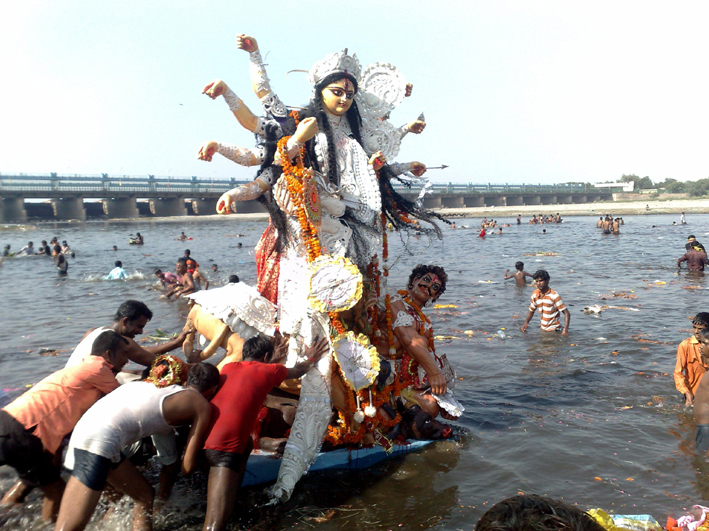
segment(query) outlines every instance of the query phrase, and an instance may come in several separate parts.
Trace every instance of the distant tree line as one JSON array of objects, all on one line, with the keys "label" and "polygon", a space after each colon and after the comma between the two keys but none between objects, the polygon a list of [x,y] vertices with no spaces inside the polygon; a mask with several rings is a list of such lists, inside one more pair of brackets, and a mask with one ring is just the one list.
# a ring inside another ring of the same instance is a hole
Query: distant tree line
[{"label": "distant tree line", "polygon": [[701,179],[694,181],[688,181],[682,182],[672,178],[668,178],[663,181],[654,183],[648,176],[642,177],[633,174],[629,175],[623,175],[618,182],[635,182],[635,189],[663,189],[668,193],[687,193],[691,196],[704,196],[709,194],[709,178]]}]

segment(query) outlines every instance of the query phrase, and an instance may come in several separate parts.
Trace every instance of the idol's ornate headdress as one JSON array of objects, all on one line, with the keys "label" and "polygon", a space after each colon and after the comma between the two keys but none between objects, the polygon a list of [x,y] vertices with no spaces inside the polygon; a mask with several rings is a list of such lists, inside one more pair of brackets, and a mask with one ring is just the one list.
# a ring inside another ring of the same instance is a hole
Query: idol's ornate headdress
[{"label": "idol's ornate headdress", "polygon": [[347,48],[341,52],[328,55],[322,60],[317,62],[308,73],[308,80],[313,86],[317,85],[328,76],[334,73],[350,74],[359,85],[361,71],[361,67],[356,55],[349,56]]}]

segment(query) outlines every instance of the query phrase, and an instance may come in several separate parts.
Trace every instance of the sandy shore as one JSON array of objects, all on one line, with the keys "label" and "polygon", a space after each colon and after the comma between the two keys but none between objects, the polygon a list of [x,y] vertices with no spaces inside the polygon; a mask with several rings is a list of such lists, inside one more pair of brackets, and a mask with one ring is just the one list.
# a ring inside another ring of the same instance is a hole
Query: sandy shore
[{"label": "sandy shore", "polygon": [[[615,202],[601,202],[581,204],[538,205],[522,206],[459,208],[442,208],[435,211],[448,218],[481,218],[485,217],[500,218],[516,217],[520,213],[526,222],[532,215],[561,213],[562,217],[575,216],[598,216],[608,214],[624,216],[635,215],[679,214],[684,211],[686,215],[709,213],[709,199],[693,200],[683,200]],[[98,220],[89,220],[88,223],[132,223],[141,222],[183,224],[198,221],[221,220],[226,218],[221,215],[212,215],[161,217],[146,217],[126,219]],[[229,219],[245,221],[268,221],[268,213],[239,213],[229,215]],[[16,229],[21,226],[26,228],[47,223],[82,223],[77,221],[42,220],[21,224],[0,224],[0,229]]]},{"label": "sandy shore", "polygon": [[637,215],[677,214],[684,212],[688,215],[692,214],[709,213],[709,200],[703,199],[701,200],[692,200],[613,202],[602,202],[579,204],[540,205],[520,206],[461,208],[442,208],[435,211],[449,218],[468,217],[516,217],[517,214],[521,214],[523,218],[528,218],[535,214],[554,214],[559,213],[563,216],[592,216],[609,214],[618,216]]}]

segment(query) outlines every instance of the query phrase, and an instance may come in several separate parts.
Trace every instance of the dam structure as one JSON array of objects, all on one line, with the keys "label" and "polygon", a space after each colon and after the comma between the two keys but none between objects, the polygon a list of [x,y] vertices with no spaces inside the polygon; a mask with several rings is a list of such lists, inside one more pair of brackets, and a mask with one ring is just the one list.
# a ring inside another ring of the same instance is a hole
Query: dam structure
[{"label": "dam structure", "polygon": [[[31,219],[56,221],[98,219],[120,219],[144,217],[161,217],[216,214],[216,201],[224,192],[251,181],[246,180],[142,176],[77,175],[45,174],[0,174],[0,223],[23,223]],[[505,206],[576,204],[614,200],[610,188],[602,190],[582,183],[572,183],[551,185],[533,184],[512,185],[441,183],[433,185],[423,199],[423,205],[430,209]],[[236,203],[238,213],[250,213],[267,212],[257,200]],[[414,200],[419,196],[420,186],[409,187],[397,185],[396,190],[408,199]]]}]

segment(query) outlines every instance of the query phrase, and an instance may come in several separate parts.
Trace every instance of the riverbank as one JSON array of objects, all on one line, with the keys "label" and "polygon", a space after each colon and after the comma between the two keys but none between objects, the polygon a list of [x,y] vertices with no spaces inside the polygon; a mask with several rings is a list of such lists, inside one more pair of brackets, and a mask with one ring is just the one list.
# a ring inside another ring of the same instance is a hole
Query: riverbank
[{"label": "riverbank", "polygon": [[683,212],[688,215],[692,214],[709,213],[709,199],[698,199],[696,200],[689,200],[626,202],[599,202],[580,204],[565,204],[514,206],[463,208],[447,208],[435,209],[440,214],[449,218],[515,217],[520,213],[524,219],[539,214],[553,214],[560,213],[562,217],[573,216],[590,216],[610,214],[617,216],[671,214],[679,214]]},{"label": "riverbank", "polygon": [[[610,214],[621,216],[638,215],[679,214],[683,212],[687,215],[709,213],[709,199],[653,201],[598,202],[581,204],[568,204],[486,207],[456,208],[445,208],[435,209],[436,212],[448,218],[477,218],[490,217],[494,218],[515,217],[520,213],[524,219],[539,214],[553,214],[560,213],[562,217],[577,216],[590,216]],[[223,215],[214,214],[212,215],[160,217],[150,217],[88,220],[87,223],[123,223],[127,224],[139,222],[184,224],[199,221],[213,221],[225,219]],[[79,224],[83,222],[72,220],[67,221],[49,220],[35,220],[22,224],[0,224],[0,230],[5,229],[30,228],[37,225],[46,224]],[[269,221],[268,213],[251,213],[232,214],[227,218],[234,221]]]}]

